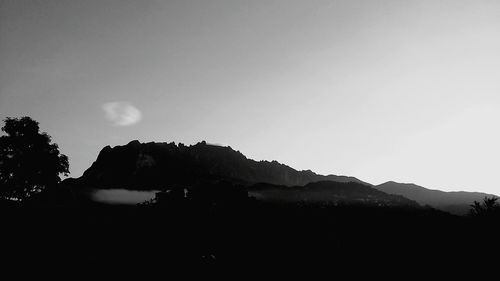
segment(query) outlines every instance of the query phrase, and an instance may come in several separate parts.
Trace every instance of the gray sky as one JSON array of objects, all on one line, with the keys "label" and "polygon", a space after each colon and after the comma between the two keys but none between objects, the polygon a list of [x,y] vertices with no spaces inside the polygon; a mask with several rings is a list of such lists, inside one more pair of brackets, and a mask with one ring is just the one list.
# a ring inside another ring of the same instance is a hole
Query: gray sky
[{"label": "gray sky", "polygon": [[102,146],[124,144],[131,140],[179,142],[192,144],[202,140],[231,146],[253,159],[277,160],[298,169],[311,169],[316,172],[351,175],[375,184],[390,180],[416,183],[427,187],[448,190],[475,190],[500,194],[500,187],[496,184],[500,159],[500,1],[315,1],[309,0],[253,1],[50,1],[0,0],[0,118],[28,115],[37,120],[70,159],[71,176],[78,177],[95,159]]}]

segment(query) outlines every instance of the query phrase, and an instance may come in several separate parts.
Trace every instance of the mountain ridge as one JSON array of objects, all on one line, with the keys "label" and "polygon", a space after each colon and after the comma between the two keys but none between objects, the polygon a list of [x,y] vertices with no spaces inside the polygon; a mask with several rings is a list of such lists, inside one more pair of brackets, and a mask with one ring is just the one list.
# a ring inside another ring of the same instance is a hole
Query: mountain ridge
[{"label": "mountain ridge", "polygon": [[328,180],[342,182],[356,182],[371,186],[371,184],[362,181],[354,177],[331,175],[320,175],[308,170],[299,171],[276,161],[256,161],[248,158],[239,151],[233,149],[229,146],[217,146],[208,144],[204,141],[188,146],[181,143],[177,144],[164,142],[160,143],[152,142],[144,143],[134,140],[125,145],[119,145],[114,147],[106,146],[102,149],[93,164],[77,180],[86,184],[101,188],[127,188],[137,190],[149,190],[161,188],[165,185],[183,183],[189,177],[190,181],[209,180],[214,177],[237,182],[246,185],[262,182],[288,186],[301,186],[313,181]]}]

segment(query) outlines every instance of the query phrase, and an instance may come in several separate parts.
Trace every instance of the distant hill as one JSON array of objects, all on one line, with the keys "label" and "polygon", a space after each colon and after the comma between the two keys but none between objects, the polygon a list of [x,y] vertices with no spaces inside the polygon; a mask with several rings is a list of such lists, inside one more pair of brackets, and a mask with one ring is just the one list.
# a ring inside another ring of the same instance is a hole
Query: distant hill
[{"label": "distant hill", "polygon": [[400,195],[417,202],[422,205],[429,205],[437,209],[449,212],[454,214],[463,215],[468,213],[471,204],[475,201],[482,201],[486,197],[497,197],[495,195],[477,192],[466,192],[462,191],[448,192],[437,190],[428,189],[414,184],[399,183],[391,181],[373,187],[388,194]]},{"label": "distant hill", "polygon": [[299,171],[276,161],[255,161],[246,157],[241,153],[229,147],[210,145],[203,141],[194,145],[186,146],[182,144],[168,143],[141,143],[137,141],[132,141],[126,145],[113,147],[107,146],[102,149],[95,161],[76,182],[80,185],[103,189],[157,190],[178,184],[188,185],[203,182],[222,180],[229,181],[244,185],[249,185],[262,182],[279,185],[290,186],[302,186],[311,182],[322,181],[353,182],[370,185],[354,177],[331,175],[326,176],[317,174],[309,170]]},{"label": "distant hill", "polygon": [[261,200],[283,202],[321,203],[331,205],[340,205],[345,204],[352,205],[354,204],[393,207],[419,207],[419,204],[402,196],[389,194],[363,184],[352,182],[345,183],[330,181],[321,181],[319,182],[309,183],[304,186],[296,186],[292,187],[280,186],[263,183],[252,186],[248,188],[249,195]]}]

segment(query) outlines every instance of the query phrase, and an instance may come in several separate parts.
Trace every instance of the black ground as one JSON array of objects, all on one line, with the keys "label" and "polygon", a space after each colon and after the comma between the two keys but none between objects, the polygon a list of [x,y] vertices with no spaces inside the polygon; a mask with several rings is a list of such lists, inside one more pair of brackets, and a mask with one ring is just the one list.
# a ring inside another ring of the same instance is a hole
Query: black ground
[{"label": "black ground", "polygon": [[300,269],[338,271],[349,268],[377,270],[381,272],[389,272],[403,268],[419,272],[452,265],[455,271],[465,268],[471,268],[489,261],[495,261],[498,233],[497,220],[459,217],[429,209],[411,209],[356,206],[330,207],[311,205],[264,203],[252,200],[230,204],[209,205],[186,203],[169,205],[119,206],[95,204],[86,204],[78,206],[32,206],[4,205],[0,210],[2,217],[2,256],[11,264],[36,263],[55,268],[69,266],[87,271],[97,267],[111,268],[159,270],[165,272],[183,267],[202,270],[215,270],[238,269],[253,272],[265,269],[282,270],[289,272]]}]

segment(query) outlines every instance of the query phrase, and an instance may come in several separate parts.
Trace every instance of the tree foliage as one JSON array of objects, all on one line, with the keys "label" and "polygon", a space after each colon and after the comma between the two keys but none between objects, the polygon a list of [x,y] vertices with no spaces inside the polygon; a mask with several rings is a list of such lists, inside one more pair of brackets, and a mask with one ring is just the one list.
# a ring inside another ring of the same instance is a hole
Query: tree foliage
[{"label": "tree foliage", "polygon": [[61,174],[67,175],[69,171],[68,157],[60,153],[57,144],[51,142],[51,138],[46,132],[40,133],[39,128],[39,123],[29,117],[23,117],[21,118],[6,118],[2,130],[6,135],[0,136],[0,197],[10,199],[23,200],[45,189],[57,185],[61,180],[59,176]]},{"label": "tree foliage", "polygon": [[498,197],[490,197],[492,198],[485,197],[482,203],[475,201],[474,202],[471,206],[470,213],[471,216],[478,217],[487,217],[495,215],[498,215],[500,212],[500,205],[497,204]]}]

